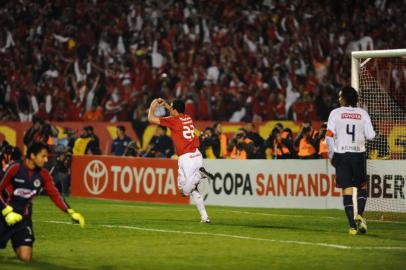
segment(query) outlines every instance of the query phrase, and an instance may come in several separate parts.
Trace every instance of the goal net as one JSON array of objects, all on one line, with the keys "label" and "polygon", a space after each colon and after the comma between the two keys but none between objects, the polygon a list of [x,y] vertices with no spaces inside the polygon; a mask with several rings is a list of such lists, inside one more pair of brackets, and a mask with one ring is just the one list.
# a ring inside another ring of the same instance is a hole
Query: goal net
[{"label": "goal net", "polygon": [[375,139],[367,143],[367,151],[368,199],[366,209],[366,216],[373,219],[392,220],[406,220],[406,49],[399,50],[365,51],[352,53],[352,86],[359,91],[359,105],[366,109],[370,115],[372,122],[377,134]]}]

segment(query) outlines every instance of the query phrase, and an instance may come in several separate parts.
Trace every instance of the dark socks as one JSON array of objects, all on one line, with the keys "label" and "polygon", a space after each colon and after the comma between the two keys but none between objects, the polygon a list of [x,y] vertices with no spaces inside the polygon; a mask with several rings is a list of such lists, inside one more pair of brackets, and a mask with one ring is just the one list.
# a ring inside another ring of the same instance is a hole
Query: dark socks
[{"label": "dark socks", "polygon": [[356,228],[356,225],[354,219],[354,210],[353,206],[352,195],[343,195],[343,202],[344,208],[349,224],[351,228]]},{"label": "dark socks", "polygon": [[357,197],[358,209],[358,214],[362,216],[365,209],[365,207],[367,199],[367,190],[365,189],[358,189]]}]

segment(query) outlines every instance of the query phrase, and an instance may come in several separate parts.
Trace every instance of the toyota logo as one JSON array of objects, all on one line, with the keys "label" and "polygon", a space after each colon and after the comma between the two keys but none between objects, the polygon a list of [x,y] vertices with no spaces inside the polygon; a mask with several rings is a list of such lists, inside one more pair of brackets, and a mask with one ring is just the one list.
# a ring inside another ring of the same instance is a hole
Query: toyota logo
[{"label": "toyota logo", "polygon": [[85,186],[89,193],[96,195],[103,193],[107,186],[108,182],[108,174],[107,169],[105,165],[102,161],[98,160],[92,160],[86,167],[84,173],[84,182]]}]

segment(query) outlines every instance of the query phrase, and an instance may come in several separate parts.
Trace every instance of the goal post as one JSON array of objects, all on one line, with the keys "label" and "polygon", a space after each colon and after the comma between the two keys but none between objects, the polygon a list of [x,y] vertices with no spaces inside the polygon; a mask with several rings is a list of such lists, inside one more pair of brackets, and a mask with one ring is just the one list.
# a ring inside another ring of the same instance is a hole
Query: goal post
[{"label": "goal post", "polygon": [[377,134],[375,139],[367,143],[367,150],[368,200],[366,209],[368,216],[384,219],[406,220],[406,49],[397,49],[395,50],[384,50],[362,51],[353,52],[351,58],[351,85],[359,92],[359,104],[368,111]]},{"label": "goal post", "polygon": [[351,86],[358,91],[359,89],[359,74],[360,60],[362,59],[379,58],[402,57],[406,57],[406,49],[396,49],[392,50],[380,50],[360,51],[356,51],[352,52],[351,59]]}]

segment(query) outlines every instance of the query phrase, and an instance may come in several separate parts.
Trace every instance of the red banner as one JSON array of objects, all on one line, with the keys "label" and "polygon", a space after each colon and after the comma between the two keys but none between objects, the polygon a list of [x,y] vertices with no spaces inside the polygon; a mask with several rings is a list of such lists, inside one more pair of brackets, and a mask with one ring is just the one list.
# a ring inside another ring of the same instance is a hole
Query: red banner
[{"label": "red banner", "polygon": [[102,156],[74,156],[72,166],[71,194],[75,196],[95,198],[100,198],[124,200],[152,202],[171,203],[189,204],[189,198],[183,197],[179,194],[177,183],[178,170],[177,169],[177,160],[163,159],[134,158]]}]

